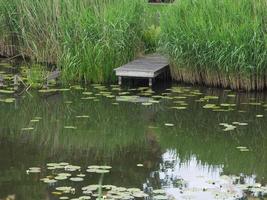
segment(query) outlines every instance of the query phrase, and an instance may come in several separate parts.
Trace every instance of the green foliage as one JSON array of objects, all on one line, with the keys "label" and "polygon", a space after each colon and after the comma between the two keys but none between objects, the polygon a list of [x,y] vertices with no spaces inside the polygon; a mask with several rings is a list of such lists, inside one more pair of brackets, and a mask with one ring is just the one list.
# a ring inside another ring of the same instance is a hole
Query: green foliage
[{"label": "green foliage", "polygon": [[160,38],[160,27],[158,26],[153,25],[151,26],[144,32],[143,39],[145,43],[145,50],[147,53],[154,52],[157,50],[158,45]]},{"label": "green foliage", "polygon": [[107,82],[112,81],[114,77],[112,76],[114,67],[117,67],[134,58],[142,49],[141,37],[143,26],[143,14],[144,8],[143,1],[115,1],[104,7],[101,3],[96,5],[95,9],[85,9],[78,12],[71,13],[68,18],[62,18],[61,25],[63,26],[62,31],[61,44],[63,44],[62,51],[62,56],[59,62],[63,69],[66,80],[73,80],[77,78],[86,82]]},{"label": "green foliage", "polygon": [[[267,63],[267,45],[266,41],[267,35],[266,31],[267,23],[267,3],[263,0],[238,0],[234,1],[230,0],[192,0],[184,1],[182,0],[175,3],[162,17],[161,24],[162,32],[161,43],[166,53],[168,53],[174,62],[176,68],[192,71],[196,73],[200,73],[209,71],[214,72],[219,72],[227,76],[233,74],[237,76],[244,76],[249,77],[250,75],[261,76],[265,75]],[[257,77],[251,81],[251,84],[259,78],[263,79],[263,77]],[[262,87],[263,83],[259,83],[258,87]],[[257,88],[257,83],[256,86],[250,86]]]},{"label": "green foliage", "polygon": [[38,88],[42,87],[48,74],[45,66],[43,66],[38,64],[34,64],[30,66],[26,66],[22,67],[21,73],[23,77],[25,77],[27,84],[33,88]]},{"label": "green foliage", "polygon": [[203,83],[216,86],[231,87],[237,89],[263,89],[267,84],[266,74],[267,58],[267,3],[263,0],[197,0],[181,0],[171,4],[155,4],[147,6],[147,1],[143,0],[93,0],[89,1],[85,0],[78,1],[72,0],[49,0],[40,2],[33,0],[1,0],[0,5],[0,34],[4,36],[0,40],[0,49],[8,45],[16,48],[17,52],[32,59],[32,61],[53,63],[62,69],[63,78],[66,82],[75,81],[82,81],[86,83],[97,82],[101,83],[114,81],[114,74],[113,69],[135,58],[138,54],[154,52],[160,46],[165,53],[169,55],[172,62],[172,74],[174,78],[185,81]]},{"label": "green foliage", "polygon": [[8,30],[9,34],[15,36],[12,40],[13,45],[16,45],[17,49],[22,55],[29,56],[32,60],[57,64],[62,69],[64,79],[70,81],[70,80],[90,82],[107,82],[113,79],[112,73],[114,68],[132,59],[143,49],[141,40],[144,21],[144,16],[145,0],[139,0],[130,1],[126,0],[107,0],[103,1],[95,0],[90,1],[84,0],[79,1],[71,0],[60,1],[56,0],[39,1],[31,0],[4,0],[0,2],[0,7],[4,12],[0,16],[0,20],[6,21],[4,27]]},{"label": "green foliage", "polygon": [[165,4],[161,3],[159,4],[149,4],[149,6],[147,6],[146,13],[145,12],[146,16],[146,22],[147,26],[155,25],[158,26],[160,25],[160,20],[161,14],[165,12],[166,10],[167,12],[168,7],[172,5],[168,4]]}]

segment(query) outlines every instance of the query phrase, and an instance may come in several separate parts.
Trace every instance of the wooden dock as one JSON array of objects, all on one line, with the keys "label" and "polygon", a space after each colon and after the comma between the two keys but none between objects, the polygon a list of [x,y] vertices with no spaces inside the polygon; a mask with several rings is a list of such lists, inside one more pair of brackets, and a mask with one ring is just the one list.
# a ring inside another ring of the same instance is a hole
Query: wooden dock
[{"label": "wooden dock", "polygon": [[152,86],[153,82],[153,79],[168,70],[169,64],[168,59],[165,57],[161,55],[155,54],[151,54],[137,59],[127,64],[115,69],[116,75],[118,77],[119,85],[123,84],[122,83],[122,79],[123,77],[144,78],[148,78],[149,80],[149,86]]}]

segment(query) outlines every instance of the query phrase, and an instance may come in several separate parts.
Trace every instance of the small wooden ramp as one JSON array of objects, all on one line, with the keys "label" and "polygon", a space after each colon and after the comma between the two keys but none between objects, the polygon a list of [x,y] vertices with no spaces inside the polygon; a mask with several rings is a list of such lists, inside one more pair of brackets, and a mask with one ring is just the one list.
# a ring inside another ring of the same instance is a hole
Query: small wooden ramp
[{"label": "small wooden ramp", "polygon": [[124,77],[149,78],[149,86],[152,86],[153,80],[155,78],[162,73],[163,73],[168,70],[169,64],[168,59],[165,57],[161,55],[155,54],[151,54],[143,57],[141,57],[127,64],[115,69],[116,75],[117,76],[118,76],[119,81],[119,85],[121,85],[123,76]]}]

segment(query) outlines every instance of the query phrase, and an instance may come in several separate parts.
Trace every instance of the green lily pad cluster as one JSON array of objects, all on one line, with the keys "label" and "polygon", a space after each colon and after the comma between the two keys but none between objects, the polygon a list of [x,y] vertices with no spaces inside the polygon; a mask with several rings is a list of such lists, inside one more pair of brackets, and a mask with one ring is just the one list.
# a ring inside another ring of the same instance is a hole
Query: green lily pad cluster
[{"label": "green lily pad cluster", "polygon": [[235,130],[238,126],[246,126],[249,124],[245,122],[232,122],[232,124],[224,123],[220,123],[221,126],[225,126],[224,127],[223,131],[231,131]]},{"label": "green lily pad cluster", "polygon": [[131,188],[119,187],[112,185],[105,185],[101,186],[97,185],[89,185],[82,188],[83,194],[89,195],[93,197],[97,197],[100,195],[96,192],[100,189],[100,186],[103,191],[104,195],[101,196],[102,199],[106,199],[113,200],[117,199],[126,200],[131,200],[137,198],[145,198],[150,196],[138,188]]},{"label": "green lily pad cluster", "polygon": [[[170,101],[171,104],[169,108],[178,111],[184,111],[189,110],[190,103],[188,102],[192,97],[195,102],[204,103],[200,106],[203,108],[215,112],[231,112],[237,110],[237,104],[232,102],[235,100],[236,94],[228,92],[232,91],[225,90],[228,94],[225,95],[227,102],[221,102],[219,96],[211,95],[204,95],[200,90],[189,87],[174,86],[158,94],[155,94],[155,91],[148,87],[142,87],[127,89],[122,88],[118,85],[114,85],[106,86],[98,84],[92,84],[92,89],[87,89],[80,86],[70,86],[69,88],[57,89],[57,88],[46,90],[41,90],[38,92],[51,92],[75,90],[81,90],[82,100],[88,100],[96,102],[99,102],[101,97],[104,97],[110,99],[112,105],[118,105],[123,102],[133,103],[137,103],[146,107],[150,109],[153,104],[158,104],[162,101]],[[261,106],[267,110],[267,106],[262,102],[258,102],[254,102],[242,103],[242,105],[250,105]],[[89,115],[81,115],[76,118],[89,118]],[[259,114],[255,117],[259,118],[263,118],[265,116],[263,114]],[[71,126],[67,126],[64,128],[74,129],[75,127]],[[246,111],[242,110],[238,110],[240,113]]]},{"label": "green lily pad cluster", "polygon": [[41,179],[42,182],[50,184],[56,183],[59,181],[69,180],[75,182],[80,182],[84,180],[81,174],[75,175],[71,174],[74,172],[79,172],[81,171],[81,167],[80,166],[72,165],[68,163],[64,162],[60,162],[62,163],[47,163],[46,169],[52,172],[52,175],[49,175],[44,178]]},{"label": "green lily pad cluster", "polygon": [[[113,185],[105,185],[93,184],[85,186],[77,185],[77,183],[83,182],[87,175],[80,172],[82,171],[80,166],[70,164],[66,162],[62,162],[58,163],[46,163],[46,169],[41,170],[41,168],[37,167],[32,167],[27,170],[27,174],[34,173],[34,174],[48,171],[51,174],[39,180],[46,184],[55,189],[51,193],[59,199],[83,200],[90,199],[101,199],[114,200],[118,199],[125,200],[143,199],[149,197],[149,195],[138,188],[132,188],[120,187]],[[104,174],[109,173],[112,167],[107,165],[91,165],[87,167],[86,171],[90,173],[100,174]],[[159,190],[155,190],[154,193],[155,198],[158,198],[164,194],[164,193]],[[83,195],[76,196],[80,194]],[[98,192],[101,191],[101,193]]]}]

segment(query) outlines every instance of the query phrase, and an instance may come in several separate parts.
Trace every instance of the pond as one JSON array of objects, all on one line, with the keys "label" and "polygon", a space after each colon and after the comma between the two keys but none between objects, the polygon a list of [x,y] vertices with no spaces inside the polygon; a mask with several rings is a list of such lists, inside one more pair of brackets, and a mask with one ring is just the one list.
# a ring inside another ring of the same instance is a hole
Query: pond
[{"label": "pond", "polygon": [[45,199],[49,200],[66,199],[95,199],[98,189],[95,185],[100,183],[102,187],[102,193],[106,199],[181,199],[241,199],[244,195],[257,196],[262,199],[267,192],[266,184],[267,170],[267,125],[266,121],[267,113],[267,93],[238,93],[233,91],[180,85],[174,84],[164,87],[149,89],[151,88],[135,86],[122,88],[116,85],[105,86],[96,84],[89,87],[84,87],[76,85],[44,91],[32,90],[19,94],[9,94],[5,92],[9,88],[0,92],[0,198],[27,200]]}]

